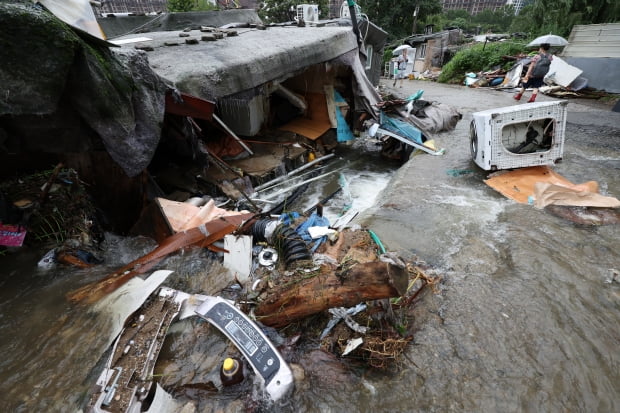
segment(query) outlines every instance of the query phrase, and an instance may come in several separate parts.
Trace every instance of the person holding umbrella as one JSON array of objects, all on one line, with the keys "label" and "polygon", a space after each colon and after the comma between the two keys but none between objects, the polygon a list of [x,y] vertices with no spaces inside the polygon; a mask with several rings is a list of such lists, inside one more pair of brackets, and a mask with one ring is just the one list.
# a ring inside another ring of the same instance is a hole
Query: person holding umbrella
[{"label": "person holding umbrella", "polygon": [[407,68],[407,50],[408,49],[404,48],[401,53],[398,57],[394,65],[394,80],[393,87],[395,87],[398,79],[400,79],[400,87],[402,88],[403,79],[404,77],[404,73]]},{"label": "person holding umbrella", "polygon": [[538,93],[538,89],[544,84],[543,82],[544,76],[548,73],[551,61],[553,60],[553,56],[549,53],[550,45],[549,43],[542,43],[537,54],[532,59],[525,76],[522,79],[521,89],[519,91],[514,97],[515,100],[520,100],[526,88],[533,88],[533,91],[528,103],[535,102]]}]

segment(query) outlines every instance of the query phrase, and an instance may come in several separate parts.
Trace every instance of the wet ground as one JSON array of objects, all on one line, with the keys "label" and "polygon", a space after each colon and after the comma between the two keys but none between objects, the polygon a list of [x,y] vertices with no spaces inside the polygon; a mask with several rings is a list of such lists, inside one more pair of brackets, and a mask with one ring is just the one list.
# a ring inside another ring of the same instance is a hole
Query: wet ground
[{"label": "wet ground", "polygon": [[[423,99],[451,104],[459,108],[463,116],[455,131],[437,136],[438,146],[448,149],[443,157],[418,156],[400,169],[366,223],[376,231],[389,248],[416,255],[442,270],[445,278],[441,295],[426,294],[418,305],[417,333],[409,354],[412,364],[402,375],[378,387],[378,395],[371,411],[550,411],[608,412],[620,410],[620,329],[620,283],[606,283],[610,269],[620,267],[620,229],[617,225],[593,227],[577,225],[530,206],[517,204],[501,196],[483,183],[486,173],[474,165],[469,156],[468,130],[472,112],[515,104],[510,93],[417,81],[404,81],[404,87],[391,90],[405,97],[423,88]],[[620,114],[599,103],[570,101],[563,161],[555,169],[574,183],[597,180],[603,193],[620,197]],[[540,95],[539,101],[552,100]],[[448,172],[460,170],[456,177]]]},{"label": "wet ground", "polygon": [[[393,92],[406,96],[424,88],[424,99],[455,105],[464,114],[455,131],[436,136],[437,146],[447,148],[444,156],[417,155],[394,174],[388,188],[374,200],[366,191],[386,182],[393,169],[373,157],[348,156],[350,173],[351,193],[366,210],[363,222],[377,233],[388,249],[425,261],[444,277],[439,294],[426,291],[415,305],[414,339],[400,370],[381,372],[365,369],[345,369],[337,360],[307,349],[299,364],[306,372],[290,399],[277,410],[319,412],[403,412],[488,412],[545,411],[608,412],[620,410],[620,283],[606,283],[611,268],[620,268],[620,226],[580,226],[533,207],[508,200],[482,183],[487,174],[475,166],[469,156],[469,124],[472,112],[515,104],[510,93],[417,81],[406,81]],[[46,273],[32,269],[41,254],[32,250],[19,256],[0,257],[0,349],[4,355],[0,363],[0,408],[4,411],[76,411],[94,381],[97,362],[107,345],[110,319],[70,306],[63,298],[68,291],[104,276],[107,270],[59,269]],[[596,180],[604,193],[620,197],[620,115],[593,105],[570,101],[564,161],[555,169],[574,183]],[[211,368],[231,350],[225,339],[204,324],[193,321],[174,328],[157,371],[164,383],[208,383],[217,373]],[[207,274],[219,274],[220,268],[204,268],[205,253],[192,253],[169,260],[166,267],[176,271],[171,286],[190,292],[216,293],[226,281],[221,276],[204,283]],[[247,387],[220,392],[213,388],[186,387],[184,395],[195,394],[203,411],[242,411],[251,389]],[[105,264],[114,269],[151,249],[152,241],[111,238]],[[306,202],[311,204],[333,190],[334,181],[321,192],[311,194]],[[341,206],[343,199],[334,199],[334,206]]]}]

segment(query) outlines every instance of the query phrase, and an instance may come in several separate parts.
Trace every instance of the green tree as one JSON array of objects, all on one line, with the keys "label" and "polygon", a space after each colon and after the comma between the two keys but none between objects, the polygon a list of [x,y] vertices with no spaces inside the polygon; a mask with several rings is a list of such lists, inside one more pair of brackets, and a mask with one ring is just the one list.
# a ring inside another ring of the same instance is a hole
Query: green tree
[{"label": "green tree", "polygon": [[265,23],[274,23],[285,22],[293,20],[296,15],[297,5],[302,4],[316,4],[319,9],[321,19],[327,19],[329,12],[328,0],[316,0],[304,2],[289,0],[265,0],[259,11],[259,15]]},{"label": "green tree", "polygon": [[620,1],[616,0],[533,0],[530,4],[523,8],[513,21],[510,30],[514,32],[526,32],[533,37],[551,33],[566,37],[570,34],[573,26],[577,24],[592,24],[616,22],[620,21]]},{"label": "green tree", "polygon": [[486,9],[472,17],[472,21],[475,26],[480,26],[483,32],[488,32],[501,33],[509,30],[514,18],[514,8],[511,6],[505,6],[496,10]]},{"label": "green tree", "polygon": [[358,4],[362,7],[362,12],[366,14],[371,21],[386,31],[389,35],[388,41],[404,38],[412,34],[414,18],[413,14],[417,5],[419,8],[416,25],[417,27],[416,32],[421,33],[428,17],[441,13],[442,8],[439,0],[359,0]]},{"label": "green tree", "polygon": [[219,9],[207,0],[168,0],[168,11],[173,12],[178,12],[201,11],[215,10]]},{"label": "green tree", "polygon": [[525,47],[525,43],[511,42],[495,42],[497,43],[478,44],[460,51],[446,64],[443,67],[440,75],[438,81],[444,83],[461,83],[466,73],[493,69],[499,66],[507,70],[514,64],[515,61],[505,60],[503,56],[509,56],[514,55],[523,51]]},{"label": "green tree", "polygon": [[186,12],[191,11],[194,5],[195,1],[193,0],[168,0],[168,10],[172,12]]}]

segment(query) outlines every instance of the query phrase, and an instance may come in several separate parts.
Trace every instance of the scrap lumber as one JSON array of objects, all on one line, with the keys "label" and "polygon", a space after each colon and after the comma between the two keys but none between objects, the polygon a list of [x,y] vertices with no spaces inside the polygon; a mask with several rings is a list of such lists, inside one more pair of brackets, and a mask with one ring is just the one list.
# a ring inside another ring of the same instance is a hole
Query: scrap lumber
[{"label": "scrap lumber", "polygon": [[406,291],[408,280],[408,273],[406,269],[390,263],[376,261],[365,263],[358,263],[346,268],[340,267],[334,271],[322,271],[317,275],[311,278],[306,278],[294,283],[285,283],[267,292],[262,302],[257,306],[255,313],[257,320],[266,325],[274,327],[282,327],[290,323],[333,307],[350,307],[364,301],[402,296]]},{"label": "scrap lumber", "polygon": [[255,214],[248,213],[237,215],[223,216],[191,229],[177,233],[169,237],[151,252],[133,261],[112,274],[99,281],[84,286],[67,294],[68,301],[92,304],[106,295],[114,291],[135,276],[144,273],[152,268],[160,261],[168,255],[185,247],[193,246],[206,247],[221,239],[226,235],[232,233],[245,222],[252,218]]}]

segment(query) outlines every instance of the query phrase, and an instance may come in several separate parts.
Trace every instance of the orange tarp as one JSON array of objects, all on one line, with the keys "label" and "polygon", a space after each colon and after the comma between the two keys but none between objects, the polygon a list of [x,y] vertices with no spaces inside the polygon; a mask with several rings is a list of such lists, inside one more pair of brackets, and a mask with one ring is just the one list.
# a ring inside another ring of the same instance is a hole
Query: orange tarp
[{"label": "orange tarp", "polygon": [[327,108],[327,102],[325,94],[317,93],[307,93],[305,97],[308,108],[306,117],[300,117],[280,127],[279,129],[296,133],[304,136],[312,140],[315,140],[325,133],[332,127]]},{"label": "orange tarp", "polygon": [[505,196],[518,202],[527,204],[530,196],[536,198],[536,206],[540,208],[550,204],[565,205],[588,206],[615,207],[620,206],[620,201],[611,197],[606,197],[598,194],[598,183],[594,181],[576,185],[546,166],[537,166],[508,171],[503,171],[492,175],[485,183]]}]

